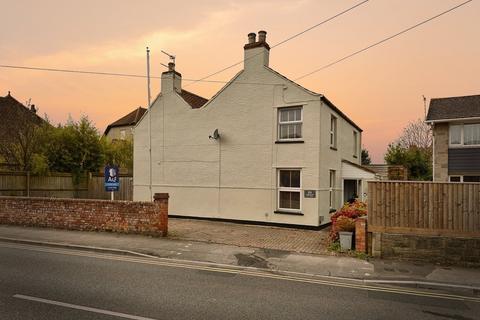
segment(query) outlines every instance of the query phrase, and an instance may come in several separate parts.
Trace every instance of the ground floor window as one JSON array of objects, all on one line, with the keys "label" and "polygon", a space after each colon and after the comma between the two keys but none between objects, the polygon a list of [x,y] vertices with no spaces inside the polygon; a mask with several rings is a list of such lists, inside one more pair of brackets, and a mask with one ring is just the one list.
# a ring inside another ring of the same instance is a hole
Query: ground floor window
[{"label": "ground floor window", "polygon": [[336,171],[334,170],[330,170],[330,176],[329,181],[330,179],[329,186],[329,202],[330,208],[334,208],[335,202],[335,188],[336,182],[335,184],[336,178]]},{"label": "ground floor window", "polygon": [[301,170],[297,169],[278,169],[278,209],[283,210],[297,212],[301,211]]},{"label": "ground floor window", "polygon": [[480,176],[471,176],[463,175],[465,176],[456,175],[457,176],[453,175],[449,176],[449,181],[452,182],[480,182]]}]

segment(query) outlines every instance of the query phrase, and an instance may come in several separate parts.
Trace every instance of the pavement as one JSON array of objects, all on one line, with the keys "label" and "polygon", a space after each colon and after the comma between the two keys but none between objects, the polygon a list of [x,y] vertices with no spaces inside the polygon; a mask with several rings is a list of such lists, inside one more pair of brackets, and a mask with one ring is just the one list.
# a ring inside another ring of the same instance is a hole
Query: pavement
[{"label": "pavement", "polygon": [[215,243],[245,247],[261,248],[294,252],[300,253],[323,254],[328,254],[326,245],[329,229],[315,230],[243,224],[217,221],[181,218],[169,218],[169,238],[174,239]]},{"label": "pavement", "polygon": [[[293,249],[310,250],[312,244],[326,236],[327,231],[323,230],[317,231],[298,229],[277,228],[210,221],[169,219],[172,237],[160,238],[116,233],[71,231],[51,229],[11,226],[0,226],[0,241],[26,243],[73,248],[132,255],[145,255],[187,261],[195,261],[232,266],[249,267],[272,271],[361,280],[365,283],[382,283],[417,286],[439,286],[480,291],[480,269],[467,268],[401,261],[374,259],[363,260],[352,257],[329,255],[325,249],[315,249],[319,254],[297,252]],[[279,242],[286,238],[285,243],[291,243],[290,250],[280,250],[279,247],[285,248],[285,244],[276,244],[273,239]],[[299,235],[300,241],[293,239],[293,235]],[[189,233],[193,229],[202,230]],[[257,233],[263,236],[253,236]],[[243,236],[237,238],[238,233]]]}]

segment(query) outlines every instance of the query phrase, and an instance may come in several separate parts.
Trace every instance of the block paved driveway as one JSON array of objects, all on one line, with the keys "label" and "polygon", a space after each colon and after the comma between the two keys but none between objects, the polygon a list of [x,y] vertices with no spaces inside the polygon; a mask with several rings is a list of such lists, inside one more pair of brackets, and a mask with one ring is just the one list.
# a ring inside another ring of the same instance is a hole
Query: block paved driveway
[{"label": "block paved driveway", "polygon": [[327,254],[326,243],[328,233],[328,229],[316,230],[308,230],[292,228],[265,226],[250,225],[225,222],[202,220],[169,217],[169,238],[176,239],[217,243],[222,244],[288,251],[316,254]]}]

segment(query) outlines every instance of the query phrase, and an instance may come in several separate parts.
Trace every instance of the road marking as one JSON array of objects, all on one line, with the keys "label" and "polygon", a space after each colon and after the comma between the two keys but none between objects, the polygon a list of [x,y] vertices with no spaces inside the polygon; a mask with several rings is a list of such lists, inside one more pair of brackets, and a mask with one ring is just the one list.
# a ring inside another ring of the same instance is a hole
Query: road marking
[{"label": "road marking", "polygon": [[0,247],[7,247],[33,251],[75,256],[135,263],[167,267],[181,268],[195,270],[227,273],[240,275],[274,279],[322,285],[370,291],[390,293],[444,299],[462,301],[467,301],[480,303],[480,298],[458,295],[425,291],[403,288],[398,288],[376,285],[369,285],[362,283],[345,282],[310,278],[298,276],[293,276],[265,271],[261,271],[253,269],[242,269],[233,267],[231,268],[218,267],[213,264],[211,266],[190,264],[171,259],[148,259],[136,257],[121,256],[110,254],[104,254],[73,250],[47,248],[28,245],[8,244],[0,243]]},{"label": "road marking", "polygon": [[45,299],[41,298],[24,295],[16,294],[12,297],[36,302],[59,306],[67,308],[74,309],[108,315],[123,318],[137,320],[154,320],[156,319],[139,316],[132,315],[101,309],[72,304],[58,301]]}]

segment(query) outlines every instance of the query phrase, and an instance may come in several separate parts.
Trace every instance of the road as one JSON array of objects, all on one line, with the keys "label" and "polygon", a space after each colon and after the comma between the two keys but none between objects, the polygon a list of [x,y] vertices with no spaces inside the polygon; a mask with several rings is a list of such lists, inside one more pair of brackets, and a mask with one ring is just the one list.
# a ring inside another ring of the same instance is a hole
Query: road
[{"label": "road", "polygon": [[453,319],[461,320],[479,319],[480,309],[480,297],[461,298],[459,293],[448,294],[382,287],[367,287],[352,283],[324,280],[292,275],[281,275],[249,269],[231,269],[219,266],[180,262],[165,260],[23,245],[0,242],[0,320],[25,319],[134,319],[138,320],[163,319]]}]

